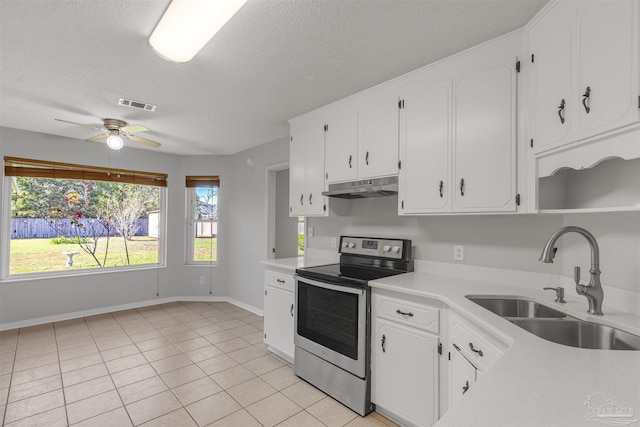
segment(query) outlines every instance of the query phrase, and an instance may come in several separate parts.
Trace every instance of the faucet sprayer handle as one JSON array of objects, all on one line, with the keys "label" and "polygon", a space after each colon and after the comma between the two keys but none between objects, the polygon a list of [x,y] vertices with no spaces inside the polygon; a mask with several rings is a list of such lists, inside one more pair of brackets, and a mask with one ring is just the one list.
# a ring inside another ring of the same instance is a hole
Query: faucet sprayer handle
[{"label": "faucet sprayer handle", "polygon": [[544,287],[543,290],[554,290],[556,293],[556,298],[554,302],[561,303],[563,304],[567,302],[564,299],[564,288],[562,287],[556,287],[558,288],[550,287]]}]

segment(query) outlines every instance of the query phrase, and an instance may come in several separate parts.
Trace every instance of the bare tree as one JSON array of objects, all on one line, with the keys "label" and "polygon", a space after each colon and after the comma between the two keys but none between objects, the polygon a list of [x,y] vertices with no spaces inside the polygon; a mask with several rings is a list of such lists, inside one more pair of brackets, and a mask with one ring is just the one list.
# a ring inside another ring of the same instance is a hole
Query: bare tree
[{"label": "bare tree", "polygon": [[128,246],[127,242],[131,240],[136,234],[139,229],[138,220],[146,211],[145,204],[146,199],[144,195],[139,192],[131,192],[122,197],[110,197],[103,207],[105,219],[116,232],[122,236],[126,254],[127,264],[130,264]]}]

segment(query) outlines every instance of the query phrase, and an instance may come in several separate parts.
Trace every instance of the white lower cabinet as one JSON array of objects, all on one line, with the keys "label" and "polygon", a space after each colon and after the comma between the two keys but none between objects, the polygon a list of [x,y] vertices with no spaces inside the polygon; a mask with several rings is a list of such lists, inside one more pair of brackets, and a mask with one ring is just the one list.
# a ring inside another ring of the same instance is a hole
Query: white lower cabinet
[{"label": "white lower cabinet", "polygon": [[449,354],[449,381],[448,385],[449,393],[448,409],[452,408],[470,390],[481,375],[493,366],[502,355],[507,345],[483,329],[464,319],[455,313],[449,312],[449,344],[448,348]]},{"label": "white lower cabinet", "polygon": [[379,295],[374,292],[373,300],[372,387],[372,400],[376,405],[378,411],[403,425],[418,426],[430,426],[438,420],[439,390],[439,344],[438,329],[439,309]]},{"label": "white lower cabinet", "polygon": [[475,382],[477,378],[477,368],[469,362],[458,350],[454,351],[451,351],[450,368],[449,397],[449,408],[453,407],[464,395],[472,386]]},{"label": "white lower cabinet", "polygon": [[264,341],[267,345],[269,350],[288,361],[293,362],[295,346],[294,345],[294,316],[295,312],[294,293],[294,283],[293,273],[279,270],[270,270],[268,267],[265,271],[264,328]]}]

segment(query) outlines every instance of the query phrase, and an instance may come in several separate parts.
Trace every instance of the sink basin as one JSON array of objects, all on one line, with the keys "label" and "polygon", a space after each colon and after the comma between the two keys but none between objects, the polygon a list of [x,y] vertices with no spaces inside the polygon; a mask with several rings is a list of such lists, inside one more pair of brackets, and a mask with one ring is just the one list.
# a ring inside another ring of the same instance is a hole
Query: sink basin
[{"label": "sink basin", "polygon": [[467,296],[467,299],[502,317],[513,318],[561,318],[566,317],[566,314],[554,309],[535,302],[521,299],[509,298],[502,298],[486,296]]},{"label": "sink basin", "polygon": [[604,325],[580,320],[570,317],[563,319],[533,319],[513,318],[509,320],[516,325],[539,337],[549,341],[578,348],[612,350],[640,350],[640,337],[618,329]]},{"label": "sink basin", "polygon": [[581,320],[545,305],[519,298],[482,295],[466,295],[467,299],[502,317],[523,329],[543,339],[560,344],[579,348],[607,350],[640,350],[640,337],[613,327]]}]

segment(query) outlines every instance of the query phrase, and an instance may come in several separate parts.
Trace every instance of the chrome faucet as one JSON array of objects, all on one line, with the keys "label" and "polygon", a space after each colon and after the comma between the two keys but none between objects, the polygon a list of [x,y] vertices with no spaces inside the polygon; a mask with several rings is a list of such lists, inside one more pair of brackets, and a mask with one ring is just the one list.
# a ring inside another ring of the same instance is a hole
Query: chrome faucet
[{"label": "chrome faucet", "polygon": [[547,263],[553,263],[553,259],[557,250],[555,247],[556,241],[563,235],[569,232],[575,232],[585,237],[590,245],[591,255],[590,281],[588,285],[580,285],[580,267],[574,267],[574,280],[576,284],[576,292],[586,297],[588,301],[589,307],[588,313],[596,315],[602,315],[603,292],[600,279],[599,258],[599,248],[595,238],[591,233],[582,228],[574,226],[567,226],[559,229],[550,237],[545,246],[539,259],[539,261]]}]

